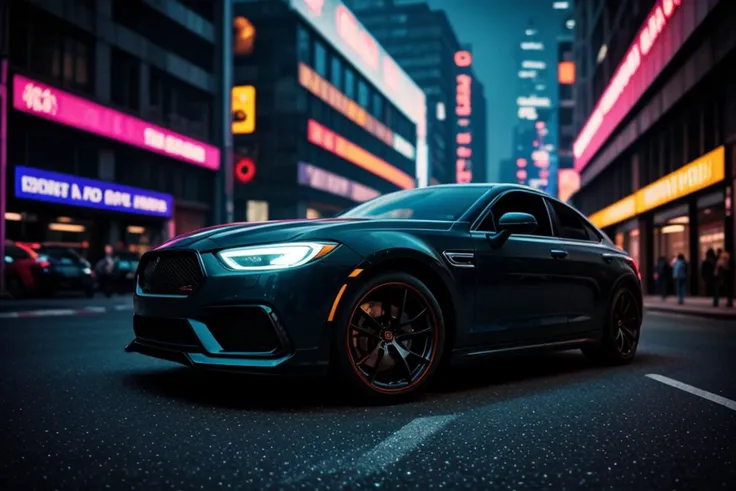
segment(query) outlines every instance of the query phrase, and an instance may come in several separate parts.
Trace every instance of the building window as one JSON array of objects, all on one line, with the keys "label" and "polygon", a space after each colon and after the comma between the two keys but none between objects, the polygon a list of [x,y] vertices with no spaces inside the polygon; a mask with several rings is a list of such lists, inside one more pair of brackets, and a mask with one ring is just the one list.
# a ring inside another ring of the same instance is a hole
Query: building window
[{"label": "building window", "polygon": [[369,105],[370,95],[369,89],[367,85],[363,80],[358,80],[358,104],[364,108],[369,109]]},{"label": "building window", "polygon": [[342,91],[342,65],[339,58],[333,55],[331,63],[331,70],[330,77],[332,85],[336,87],[337,89]]},{"label": "building window", "polygon": [[140,106],[140,68],[140,62],[133,57],[112,47],[111,54],[111,98],[114,104],[134,111],[138,111]]},{"label": "building window", "polygon": [[310,59],[310,36],[308,32],[305,27],[299,26],[297,33],[297,55],[299,60],[311,66]]},{"label": "building window", "polygon": [[353,99],[355,98],[355,78],[354,74],[351,69],[347,68],[345,70],[345,94],[348,98]]},{"label": "building window", "polygon": [[323,44],[319,41],[315,41],[314,46],[314,66],[317,73],[323,77],[327,77],[327,53],[325,48]]}]

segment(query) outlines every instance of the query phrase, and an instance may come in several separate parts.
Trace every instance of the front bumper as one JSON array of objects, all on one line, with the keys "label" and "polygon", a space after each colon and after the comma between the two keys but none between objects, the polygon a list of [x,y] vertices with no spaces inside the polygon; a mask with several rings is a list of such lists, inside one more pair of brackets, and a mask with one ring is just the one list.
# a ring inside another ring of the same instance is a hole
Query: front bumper
[{"label": "front bumper", "polygon": [[135,352],[195,367],[256,373],[302,374],[311,372],[324,373],[329,363],[330,331],[327,319],[335,297],[353,269],[361,262],[361,257],[344,245],[328,255],[306,266],[278,271],[252,272],[233,271],[225,267],[213,253],[197,253],[205,278],[186,295],[147,295],[137,284],[134,299],[134,329],[136,337],[125,349],[129,352]]}]

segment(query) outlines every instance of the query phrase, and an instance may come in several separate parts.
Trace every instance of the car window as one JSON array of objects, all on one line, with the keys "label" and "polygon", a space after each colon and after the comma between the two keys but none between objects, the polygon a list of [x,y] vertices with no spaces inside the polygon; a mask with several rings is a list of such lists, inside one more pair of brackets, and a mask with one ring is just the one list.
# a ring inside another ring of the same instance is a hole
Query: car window
[{"label": "car window", "polygon": [[554,213],[554,218],[557,234],[560,238],[598,242],[600,238],[580,216],[573,209],[568,206],[552,200],[547,200],[551,206]]},{"label": "car window", "polygon": [[492,205],[491,212],[478,229],[488,231],[493,231],[498,230],[499,220],[505,213],[514,212],[528,213],[536,218],[538,225],[538,229],[531,235],[546,236],[552,236],[549,216],[542,197],[536,194],[528,193],[521,191],[516,191],[505,194]]},{"label": "car window", "polygon": [[41,248],[39,252],[59,261],[64,264],[75,264],[83,262],[83,259],[75,252],[71,249],[67,248],[56,248],[51,247],[47,248]]},{"label": "car window", "polygon": [[24,259],[28,259],[32,257],[28,252],[21,248],[14,245],[6,244],[5,253],[6,255],[15,260]]},{"label": "car window", "polygon": [[338,216],[344,218],[395,218],[421,220],[443,220],[452,221],[458,219],[490,189],[486,187],[463,186],[445,187],[438,186],[397,192],[381,196],[360,205]]}]

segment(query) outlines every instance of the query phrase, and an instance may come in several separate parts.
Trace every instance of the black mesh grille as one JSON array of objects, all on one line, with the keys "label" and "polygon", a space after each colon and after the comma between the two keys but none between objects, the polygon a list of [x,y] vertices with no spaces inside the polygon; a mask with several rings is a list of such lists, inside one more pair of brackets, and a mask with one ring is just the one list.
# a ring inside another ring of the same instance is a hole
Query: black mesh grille
[{"label": "black mesh grille", "polygon": [[260,308],[254,307],[244,307],[234,306],[232,307],[216,307],[208,309],[204,321],[212,334],[225,351],[259,353],[272,353],[278,350],[281,345],[273,323],[267,312]]},{"label": "black mesh grille", "polygon": [[187,295],[196,288],[203,281],[204,277],[198,258],[194,252],[183,251],[150,252],[144,255],[138,268],[139,284],[143,292],[149,294],[178,295]]},{"label": "black mesh grille", "polygon": [[182,319],[175,319],[151,317],[138,315],[134,315],[134,332],[137,338],[150,341],[186,347],[199,348],[201,345],[188,322]]}]

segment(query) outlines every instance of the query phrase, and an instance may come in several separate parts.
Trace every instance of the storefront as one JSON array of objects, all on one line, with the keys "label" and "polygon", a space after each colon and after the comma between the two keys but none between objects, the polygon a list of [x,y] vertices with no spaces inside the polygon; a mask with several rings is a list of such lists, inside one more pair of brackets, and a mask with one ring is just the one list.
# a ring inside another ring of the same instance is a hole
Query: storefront
[{"label": "storefront", "polygon": [[49,245],[61,245],[75,249],[92,261],[100,256],[106,243],[118,248],[124,247],[131,252],[143,253],[168,238],[169,225],[173,218],[174,200],[171,195],[107,182],[22,166],[16,166],[14,170],[14,192],[5,216],[7,225],[7,239]]},{"label": "storefront", "polygon": [[681,253],[689,263],[690,294],[704,294],[705,288],[700,273],[700,266],[710,248],[715,252],[726,248],[725,239],[731,217],[726,197],[726,148],[721,146],[590,216],[591,222],[602,229],[613,239],[617,246],[626,251],[642,266],[642,271],[646,272],[645,287],[648,292],[654,292],[654,273],[656,263],[663,257],[669,265]]}]

